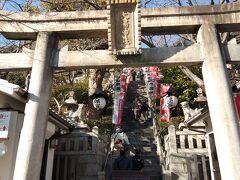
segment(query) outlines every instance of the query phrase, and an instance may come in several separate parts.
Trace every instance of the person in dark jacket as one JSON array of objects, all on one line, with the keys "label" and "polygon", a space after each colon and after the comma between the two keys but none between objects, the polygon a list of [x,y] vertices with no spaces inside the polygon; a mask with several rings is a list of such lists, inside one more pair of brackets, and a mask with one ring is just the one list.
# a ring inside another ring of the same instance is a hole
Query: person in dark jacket
[{"label": "person in dark jacket", "polygon": [[147,101],[144,101],[142,105],[142,107],[141,111],[143,115],[145,123],[148,119],[148,112],[150,108],[148,104],[147,105]]},{"label": "person in dark jacket", "polygon": [[144,166],[144,161],[140,156],[140,151],[141,150],[137,149],[135,150],[135,154],[132,158],[132,170],[141,170]]},{"label": "person in dark jacket", "polygon": [[130,170],[131,168],[131,161],[126,155],[126,153],[124,149],[120,149],[120,154],[114,162],[113,167],[114,170]]},{"label": "person in dark jacket", "polygon": [[137,95],[136,98],[133,103],[133,109],[135,120],[140,120],[141,118],[141,113],[142,113],[141,109],[142,103],[140,99],[139,95]]},{"label": "person in dark jacket", "polygon": [[131,73],[132,77],[132,80],[135,81],[136,79],[136,71],[134,69]]}]

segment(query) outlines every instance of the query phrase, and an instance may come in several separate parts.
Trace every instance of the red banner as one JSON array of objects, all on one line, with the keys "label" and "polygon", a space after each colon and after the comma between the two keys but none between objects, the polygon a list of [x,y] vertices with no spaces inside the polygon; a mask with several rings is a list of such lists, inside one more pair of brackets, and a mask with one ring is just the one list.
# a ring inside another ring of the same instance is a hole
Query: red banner
[{"label": "red banner", "polygon": [[171,84],[161,84],[161,97],[164,97],[170,88],[171,86]]},{"label": "red banner", "polygon": [[127,84],[126,83],[127,77],[125,76],[121,76],[120,80],[121,82],[121,92],[125,92],[127,88]]},{"label": "red banner", "polygon": [[238,120],[240,121],[240,94],[234,94],[234,100],[237,112],[238,116]]},{"label": "red banner", "polygon": [[165,101],[164,102],[164,97],[165,97],[168,90],[170,89],[171,85],[172,84],[161,84],[161,91],[160,106],[160,121],[163,122],[169,122],[170,120],[170,110],[167,105]]},{"label": "red banner", "polygon": [[158,98],[159,98],[159,90],[158,79],[155,79],[155,97]]},{"label": "red banner", "polygon": [[150,69],[151,72],[154,71],[158,72],[158,67],[156,66],[151,66]]},{"label": "red banner", "polygon": [[151,78],[152,79],[157,79],[158,77],[158,67],[156,66],[152,66],[151,68],[150,66]]},{"label": "red banner", "polygon": [[118,125],[121,125],[122,121],[122,117],[124,102],[124,98],[125,94],[126,93],[122,92],[117,96],[119,96],[118,107]]},{"label": "red banner", "polygon": [[126,84],[128,84],[132,81],[132,77],[128,75],[126,80]]},{"label": "red banner", "polygon": [[169,122],[170,120],[170,109],[165,105],[162,106],[160,121],[163,122]]}]

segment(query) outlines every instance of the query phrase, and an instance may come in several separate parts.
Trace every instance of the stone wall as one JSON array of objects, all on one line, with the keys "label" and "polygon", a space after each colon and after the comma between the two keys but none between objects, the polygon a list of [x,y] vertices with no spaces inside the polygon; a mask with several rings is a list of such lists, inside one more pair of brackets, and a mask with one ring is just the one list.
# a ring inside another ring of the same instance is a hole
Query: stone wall
[{"label": "stone wall", "polygon": [[98,175],[100,171],[102,171],[104,164],[106,154],[107,150],[107,140],[99,136],[97,128],[95,127],[92,132],[84,131],[80,128],[73,130],[72,133],[58,138],[58,144],[57,148],[55,152],[54,163],[53,176],[53,180],[94,180],[98,179]]},{"label": "stone wall", "polygon": [[188,179],[190,180],[194,179],[199,180],[203,180],[210,176],[210,172],[209,168],[207,144],[205,141],[205,136],[203,133],[191,131],[176,131],[174,126],[170,125],[168,129],[168,134],[164,138],[164,146],[161,152],[162,153],[161,158],[163,174],[163,179],[169,179],[173,180],[177,179],[180,180],[184,180]]}]

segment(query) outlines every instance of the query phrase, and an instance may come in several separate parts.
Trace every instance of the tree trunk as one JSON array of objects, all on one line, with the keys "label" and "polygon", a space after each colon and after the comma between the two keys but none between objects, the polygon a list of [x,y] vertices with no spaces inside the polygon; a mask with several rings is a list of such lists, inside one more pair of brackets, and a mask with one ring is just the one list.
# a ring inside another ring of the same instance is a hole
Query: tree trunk
[{"label": "tree trunk", "polygon": [[190,69],[185,66],[183,66],[179,65],[178,67],[180,68],[183,73],[193,81],[205,92],[204,81],[198,77],[189,70]]},{"label": "tree trunk", "polygon": [[[102,83],[106,70],[107,69],[90,69],[89,86],[89,94],[87,95],[91,96],[94,95],[94,94],[102,91]],[[86,118],[89,119],[99,119],[101,115],[101,110],[97,110],[93,107],[93,103],[91,98],[89,96],[89,99],[86,112]]]},{"label": "tree trunk", "polygon": [[90,69],[89,85],[89,96],[92,96],[95,92],[96,94],[96,91],[102,90],[102,83],[106,70],[107,69]]}]

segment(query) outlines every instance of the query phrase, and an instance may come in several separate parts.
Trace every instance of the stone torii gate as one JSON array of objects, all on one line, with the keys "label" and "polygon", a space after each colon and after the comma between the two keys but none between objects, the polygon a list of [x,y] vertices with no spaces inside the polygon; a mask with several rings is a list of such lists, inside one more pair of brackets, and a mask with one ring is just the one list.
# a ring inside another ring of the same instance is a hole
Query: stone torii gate
[{"label": "stone torii gate", "polygon": [[[226,63],[240,63],[240,45],[227,45],[221,44],[218,32],[240,31],[240,4],[229,4],[217,6],[204,6],[169,8],[147,9],[141,9],[139,0],[111,0],[108,6],[108,10],[72,12],[60,12],[36,14],[24,13],[13,13],[0,11],[0,33],[10,39],[37,39],[35,51],[26,50],[21,53],[0,54],[0,71],[25,70],[32,69],[29,91],[28,102],[25,109],[25,116],[19,144],[14,175],[14,180],[39,180],[40,172],[48,110],[53,74],[54,69],[75,69],[84,68],[107,67],[161,65],[174,65],[203,63],[203,74],[208,102],[215,138],[222,179],[240,179],[240,142],[238,121],[233,101],[230,85],[226,71]],[[198,42],[188,47],[177,47],[161,48],[141,49],[141,35],[180,34],[197,33]],[[75,51],[70,51],[66,49],[56,50],[57,39],[76,38],[84,38],[87,37],[108,37],[109,45],[109,50]]]}]

